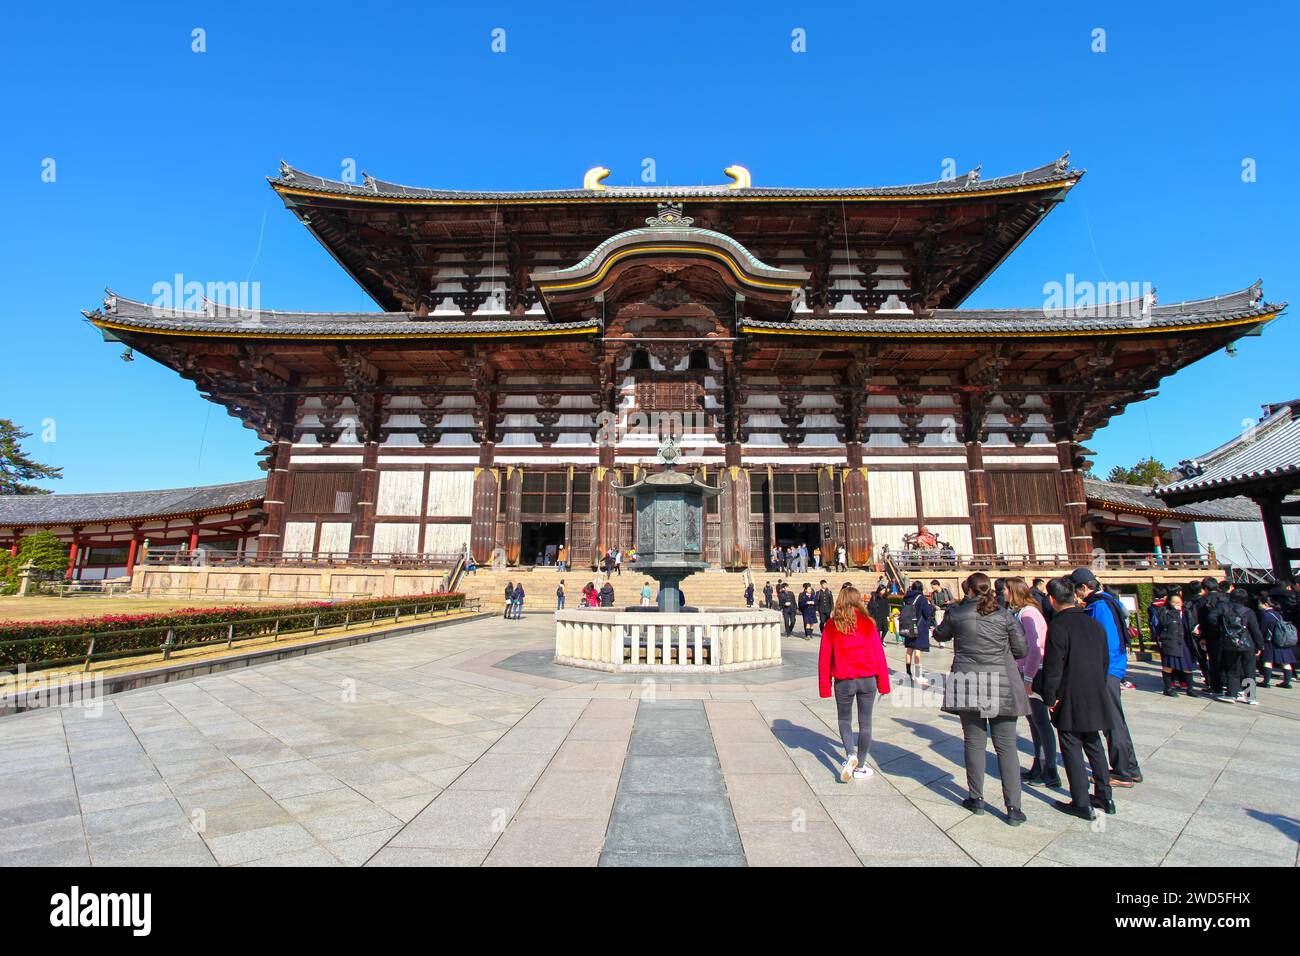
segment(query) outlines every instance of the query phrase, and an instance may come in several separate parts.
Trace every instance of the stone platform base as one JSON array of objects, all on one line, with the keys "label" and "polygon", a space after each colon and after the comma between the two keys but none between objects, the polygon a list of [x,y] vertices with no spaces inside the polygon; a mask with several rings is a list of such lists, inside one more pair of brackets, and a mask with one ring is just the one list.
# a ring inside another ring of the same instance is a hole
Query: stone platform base
[{"label": "stone platform base", "polygon": [[556,611],[556,663],[616,673],[718,674],[776,666],[781,663],[781,615],[776,611],[761,609],[704,609],[695,613],[650,613],[612,609],[588,608]]}]

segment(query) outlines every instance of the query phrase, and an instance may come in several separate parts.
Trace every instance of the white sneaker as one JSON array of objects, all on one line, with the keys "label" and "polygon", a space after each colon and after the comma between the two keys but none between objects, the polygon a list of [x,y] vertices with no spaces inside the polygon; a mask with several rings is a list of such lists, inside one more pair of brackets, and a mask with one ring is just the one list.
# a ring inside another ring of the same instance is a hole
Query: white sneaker
[{"label": "white sneaker", "polygon": [[1257,699],[1253,699],[1243,693],[1235,698],[1236,702],[1249,705],[1258,705]]},{"label": "white sneaker", "polygon": [[851,780],[858,765],[858,759],[855,755],[851,755],[843,764],[839,775],[841,782],[847,783]]},{"label": "white sneaker", "polygon": [[865,764],[862,764],[853,771],[853,777],[859,779],[866,779],[872,777],[874,773],[873,769],[869,766]]}]

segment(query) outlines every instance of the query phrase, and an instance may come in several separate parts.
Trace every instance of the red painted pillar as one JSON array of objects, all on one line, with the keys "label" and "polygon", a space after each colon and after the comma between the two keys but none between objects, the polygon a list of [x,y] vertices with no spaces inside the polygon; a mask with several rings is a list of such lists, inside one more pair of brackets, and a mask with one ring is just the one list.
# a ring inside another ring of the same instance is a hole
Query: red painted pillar
[{"label": "red painted pillar", "polygon": [[15,529],[10,550],[11,556],[16,557],[19,551],[21,540],[21,534]]},{"label": "red painted pillar", "polygon": [[197,526],[194,526],[191,531],[188,549],[191,554],[197,551],[199,538],[199,530]]},{"label": "red painted pillar", "polygon": [[126,568],[126,577],[130,578],[133,572],[137,558],[139,545],[141,541],[140,535],[136,534],[131,539],[128,552]]},{"label": "red painted pillar", "polygon": [[78,540],[75,536],[69,546],[69,552],[68,565],[65,576],[68,581],[73,580],[79,554]]}]

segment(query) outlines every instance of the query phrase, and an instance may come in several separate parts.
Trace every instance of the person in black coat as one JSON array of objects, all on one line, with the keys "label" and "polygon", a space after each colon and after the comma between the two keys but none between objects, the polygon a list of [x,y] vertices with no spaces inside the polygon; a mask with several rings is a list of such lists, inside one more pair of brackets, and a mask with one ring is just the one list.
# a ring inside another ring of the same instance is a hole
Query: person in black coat
[{"label": "person in black coat", "polygon": [[615,593],[612,584],[606,581],[599,591],[599,602],[601,607],[612,607],[615,599]]},{"label": "person in black coat", "polygon": [[[1250,605],[1250,595],[1245,591],[1237,588],[1230,595],[1220,617],[1221,636],[1220,645],[1220,666],[1225,686],[1225,694],[1219,699],[1230,699],[1236,702],[1257,705],[1258,701],[1253,694],[1243,690],[1243,681],[1248,678],[1253,683],[1256,674],[1258,658],[1263,651],[1265,644],[1257,613]],[[1239,620],[1244,626],[1248,639],[1248,647],[1244,649],[1233,647],[1227,637],[1231,618]]]},{"label": "person in black coat", "polygon": [[749,582],[746,587],[744,593],[747,608],[748,607],[753,607],[755,591],[753,583]]},{"label": "person in black coat", "polygon": [[774,592],[770,581],[766,581],[762,591],[764,598],[764,607],[769,608],[773,608],[776,606],[774,602]]},{"label": "person in black coat", "polygon": [[888,586],[884,584],[879,584],[876,589],[868,604],[868,613],[875,624],[879,635],[883,643],[885,636],[889,631],[889,622],[891,614],[891,609],[888,594]]},{"label": "person in black coat", "polygon": [[823,579],[820,583],[820,587],[816,593],[816,607],[819,619],[819,632],[824,632],[825,627],[834,609],[835,595],[827,586],[827,582]]},{"label": "person in black coat", "polygon": [[[1048,627],[1043,665],[1035,679],[1033,688],[1048,706],[1057,731],[1072,801],[1055,801],[1056,809],[1087,820],[1095,819],[1094,806],[1112,815],[1116,810],[1111,792],[1109,761],[1101,733],[1113,725],[1114,713],[1107,687],[1110,658],[1107,635],[1099,623],[1076,606],[1074,584],[1067,576],[1049,581],[1047,593],[1055,611]],[[1089,773],[1083,762],[1086,754],[1096,790],[1089,796]]]},{"label": "person in black coat", "polygon": [[786,637],[793,634],[796,617],[796,597],[792,589],[782,583],[778,587],[778,602],[782,613]]},{"label": "person in black coat", "polygon": [[1181,589],[1174,588],[1164,597],[1163,606],[1153,609],[1152,620],[1154,635],[1160,647],[1163,688],[1164,696],[1176,696],[1175,683],[1184,684],[1188,696],[1196,696],[1193,690],[1191,673],[1196,667],[1196,660],[1190,648],[1193,620],[1191,614],[1183,605]]},{"label": "person in black coat", "polygon": [[1197,603],[1198,642],[1204,653],[1205,676],[1209,692],[1221,697],[1225,688],[1221,664],[1221,633],[1223,606],[1229,602],[1226,596],[1219,591],[1219,582],[1210,576],[1201,581],[1201,595]]}]

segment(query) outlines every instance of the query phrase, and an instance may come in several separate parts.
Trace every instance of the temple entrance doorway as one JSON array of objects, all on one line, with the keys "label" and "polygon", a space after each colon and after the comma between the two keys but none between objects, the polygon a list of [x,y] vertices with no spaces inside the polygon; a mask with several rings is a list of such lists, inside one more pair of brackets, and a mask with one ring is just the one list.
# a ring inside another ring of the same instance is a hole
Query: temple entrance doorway
[{"label": "temple entrance doorway", "polygon": [[781,547],[797,546],[802,543],[807,545],[809,553],[821,545],[819,522],[776,522],[774,528],[776,544]]},{"label": "temple entrance doorway", "polygon": [[521,545],[519,561],[521,565],[542,565],[553,566],[556,562],[556,556],[559,546],[565,542],[565,521],[542,521],[538,522],[524,521],[521,526]]}]

